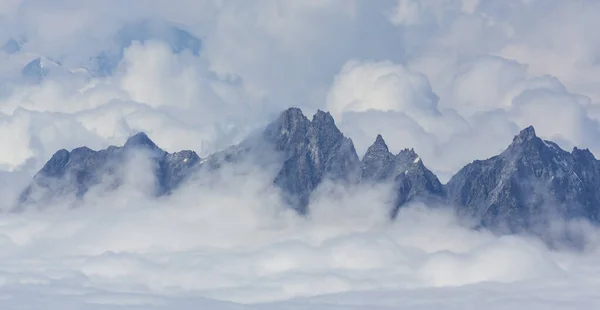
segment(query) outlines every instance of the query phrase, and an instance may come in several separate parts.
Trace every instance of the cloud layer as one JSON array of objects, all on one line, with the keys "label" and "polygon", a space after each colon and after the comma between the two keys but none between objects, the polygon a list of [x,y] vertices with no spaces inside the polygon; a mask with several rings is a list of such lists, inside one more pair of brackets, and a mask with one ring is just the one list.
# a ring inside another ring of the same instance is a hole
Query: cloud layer
[{"label": "cloud layer", "polygon": [[[494,155],[506,147],[521,128],[534,124],[537,134],[566,148],[585,147],[600,155],[599,69],[597,58],[600,42],[592,32],[600,14],[598,1],[527,0],[251,1],[75,1],[3,0],[0,5],[0,207],[8,207],[25,184],[56,150],[86,145],[96,149],[123,143],[129,135],[143,130],[166,151],[192,149],[204,156],[237,142],[288,107],[299,106],[309,115],[317,109],[330,110],[343,132],[353,140],[361,155],[380,132],[393,152],[412,147],[443,181],[468,162]],[[0,304],[12,309],[25,303],[33,308],[52,305],[59,309],[153,309],[193,309],[199,304],[216,309],[313,309],[399,307],[417,309],[521,308],[526,309],[593,309],[598,303],[597,231],[584,223],[559,223],[588,235],[588,247],[581,253],[549,248],[529,236],[499,236],[472,230],[443,208],[415,205],[404,210],[395,223],[386,222],[388,187],[351,189],[328,184],[311,204],[312,218],[303,220],[282,207],[279,194],[270,185],[271,176],[252,167],[240,167],[242,176],[228,170],[187,185],[178,195],[157,200],[146,197],[142,165],[133,163],[127,186],[113,195],[87,196],[84,209],[65,210],[66,202],[41,213],[3,214],[0,220]],[[42,56],[41,83],[21,74],[22,67]],[[210,301],[205,298],[245,303],[284,303],[243,305]]]},{"label": "cloud layer", "polygon": [[[402,209],[396,221],[388,222],[390,186],[351,188],[327,184],[312,198],[310,218],[303,218],[283,206],[280,196],[271,186],[269,173],[243,165],[206,175],[188,185],[175,195],[156,200],[147,195],[147,179],[134,171],[143,170],[143,161],[136,157],[127,168],[132,177],[115,194],[87,195],[84,206],[71,210],[63,208],[64,201],[42,212],[34,211],[3,216],[0,227],[3,252],[0,256],[2,287],[7,300],[0,302],[7,306],[17,302],[35,306],[36,300],[26,300],[29,295],[44,298],[52,305],[74,304],[84,308],[99,304],[106,308],[131,305],[183,308],[190,299],[202,306],[205,298],[255,304],[256,309],[269,308],[269,304],[256,304],[344,292],[343,297],[296,301],[300,304],[315,303],[326,309],[336,303],[381,306],[383,301],[368,295],[388,294],[388,302],[396,306],[424,302],[418,295],[427,292],[441,297],[436,302],[447,302],[447,293],[456,291],[482,305],[489,301],[471,294],[480,291],[483,295],[500,290],[507,303],[524,289],[532,291],[550,304],[556,300],[555,289],[574,290],[582,286],[590,289],[597,286],[595,279],[600,269],[595,257],[599,249],[598,230],[584,223],[566,223],[586,234],[588,244],[582,253],[566,249],[552,250],[536,238],[527,236],[497,236],[484,230],[472,230],[467,223],[460,222],[449,209],[415,205]],[[417,292],[417,297],[398,299],[392,296]],[[363,300],[347,292],[365,291]],[[422,305],[425,309],[433,309],[435,302]],[[587,296],[587,289],[575,296]],[[223,304],[224,309],[235,308]]]}]

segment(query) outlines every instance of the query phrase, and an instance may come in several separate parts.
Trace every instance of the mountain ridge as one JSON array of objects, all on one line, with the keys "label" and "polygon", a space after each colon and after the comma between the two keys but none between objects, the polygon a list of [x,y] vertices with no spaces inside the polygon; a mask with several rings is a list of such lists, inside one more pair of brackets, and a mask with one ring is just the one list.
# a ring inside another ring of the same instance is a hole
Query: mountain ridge
[{"label": "mountain ridge", "polygon": [[[392,220],[402,206],[415,201],[436,202],[454,207],[460,215],[474,218],[484,226],[511,232],[526,230],[530,227],[547,223],[551,217],[563,219],[585,218],[593,222],[600,222],[600,163],[588,149],[575,148],[569,153],[552,142],[538,138],[532,125],[523,129],[503,152],[487,159],[473,161],[458,171],[446,184],[442,184],[434,173],[429,170],[414,149],[404,149],[396,154],[391,153],[383,137],[379,134],[361,159],[357,154],[353,142],[338,129],[330,113],[319,110],[309,120],[298,107],[285,110],[260,133],[224,150],[202,158],[190,150],[173,153],[164,152],[144,132],[131,136],[122,147],[113,146],[97,151],[82,147],[69,151],[59,149],[34,177],[32,182],[21,196],[20,203],[38,203],[46,199],[74,193],[76,197],[83,197],[89,188],[97,185],[108,176],[114,178],[114,188],[118,187],[122,178],[119,173],[127,154],[133,151],[142,151],[151,158],[155,171],[157,196],[170,194],[188,178],[205,168],[214,170],[228,164],[254,157],[277,167],[277,173],[272,183],[280,189],[286,203],[300,214],[308,214],[311,193],[324,181],[330,180],[347,184],[392,182],[394,187],[395,200],[389,214]],[[262,155],[269,152],[277,154],[272,158]],[[42,195],[35,192],[41,189],[47,193]]]}]

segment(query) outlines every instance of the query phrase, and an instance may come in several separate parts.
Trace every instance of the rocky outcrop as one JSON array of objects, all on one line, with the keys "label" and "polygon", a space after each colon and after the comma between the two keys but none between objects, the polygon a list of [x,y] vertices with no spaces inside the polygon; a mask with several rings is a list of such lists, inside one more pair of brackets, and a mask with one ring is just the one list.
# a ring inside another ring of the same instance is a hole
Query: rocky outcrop
[{"label": "rocky outcrop", "polygon": [[76,148],[71,151],[63,150],[57,151],[38,173],[34,176],[32,184],[21,194],[21,203],[33,203],[48,202],[56,198],[68,195],[73,195],[78,198],[82,197],[94,186],[103,184],[109,189],[118,187],[123,179],[123,171],[129,156],[136,152],[140,152],[149,159],[154,170],[153,173],[156,177],[156,183],[155,194],[160,195],[168,193],[177,186],[198,166],[200,159],[194,151],[185,151],[169,154],[158,147],[143,133],[138,133],[128,139],[123,147],[110,146],[104,150],[95,151],[85,147]]},{"label": "rocky outcrop", "polygon": [[521,131],[506,150],[499,155],[486,160],[475,161],[462,169],[450,180],[446,186],[450,202],[455,205],[460,212],[480,220],[483,226],[502,228],[511,231],[517,231],[544,224],[553,219],[586,218],[597,222],[600,203],[600,164],[588,150],[580,150],[576,148],[570,153],[563,150],[554,143],[540,139],[532,126]]},{"label": "rocky outcrop", "polygon": [[360,162],[351,140],[345,137],[336,126],[332,117],[328,112],[318,111],[311,121],[305,117],[300,109],[291,108],[281,113],[277,120],[267,126],[263,134],[265,140],[271,143],[276,151],[283,154],[283,164],[276,177],[274,183],[281,189],[289,203],[302,214],[306,213],[310,195],[315,188],[325,179],[347,182],[358,182],[360,174]]},{"label": "rocky outcrop", "polygon": [[310,121],[298,108],[291,108],[284,111],[262,131],[241,143],[209,156],[202,160],[192,151],[168,153],[159,148],[143,132],[133,136],[121,147],[112,146],[98,152],[82,146],[71,151],[59,150],[35,176],[33,181],[21,197],[22,203],[38,203],[66,195],[82,198],[92,187],[102,184],[109,190],[119,187],[123,179],[122,170],[132,152],[141,152],[150,160],[156,182],[155,195],[169,194],[192,175],[246,161],[261,167],[268,167],[274,171],[273,182],[280,190],[288,204],[301,214],[307,214],[311,195],[316,188],[327,180],[348,184],[391,182],[394,186],[394,201],[390,217],[395,217],[399,208],[414,200],[442,202],[455,208],[459,214],[476,220],[483,226],[510,232],[526,230],[539,225],[546,225],[550,220],[584,218],[597,223],[600,219],[600,163],[589,150],[574,149],[570,152],[564,151],[554,143],[540,139],[532,127],[524,128],[505,151],[489,159],[475,161],[462,168],[444,187],[412,149],[405,149],[396,154],[391,153],[382,136],[378,135],[360,162],[351,140],[342,134],[329,113],[318,110]]},{"label": "rocky outcrop", "polygon": [[395,202],[390,216],[395,217],[399,208],[409,202],[416,200],[420,200],[442,202],[444,198],[444,191],[443,186],[435,175],[431,171],[426,168],[421,159],[412,149],[404,149],[394,156],[389,150],[382,136],[378,135],[374,143],[368,149],[362,161],[362,181],[376,183],[390,181],[394,181]]}]

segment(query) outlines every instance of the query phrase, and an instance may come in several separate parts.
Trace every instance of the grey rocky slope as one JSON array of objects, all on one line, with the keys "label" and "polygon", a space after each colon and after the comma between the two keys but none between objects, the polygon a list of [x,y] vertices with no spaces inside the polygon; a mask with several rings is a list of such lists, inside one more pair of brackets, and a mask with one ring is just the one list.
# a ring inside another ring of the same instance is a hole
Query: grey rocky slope
[{"label": "grey rocky slope", "polygon": [[264,132],[264,139],[272,144],[276,152],[283,153],[283,162],[274,182],[281,189],[289,203],[301,213],[306,213],[310,195],[315,188],[325,179],[346,182],[358,182],[360,174],[360,162],[351,140],[345,137],[336,126],[330,114],[319,110],[313,117],[312,121],[305,117],[300,109],[292,108],[281,113],[277,120],[267,126]]},{"label": "grey rocky slope", "polygon": [[[67,195],[74,195],[80,199],[93,187],[104,186],[104,191],[119,187],[123,178],[123,171],[130,154],[142,150],[144,155],[149,157],[154,169],[156,187],[155,195],[169,194],[184,180],[207,170],[215,170],[227,165],[245,162],[274,170],[273,184],[279,188],[286,202],[301,214],[306,214],[312,192],[326,180],[339,183],[354,184],[361,182],[395,182],[398,194],[393,212],[402,204],[421,197],[442,195],[442,187],[437,179],[423,164],[414,151],[405,150],[396,155],[391,155],[380,136],[361,162],[350,139],[344,136],[337,127],[331,114],[318,110],[310,121],[298,108],[291,108],[284,111],[263,130],[240,143],[202,159],[191,150],[170,154],[160,149],[145,134],[140,133],[130,138],[123,147],[111,147],[97,152],[83,146],[71,151],[59,150],[35,176],[33,181],[21,196],[21,203],[39,203]],[[390,156],[390,161],[384,163],[385,174],[368,172],[378,165],[375,156]],[[386,149],[379,155],[377,148],[380,140]]]},{"label": "grey rocky slope", "polygon": [[376,183],[387,181],[393,181],[394,187],[395,199],[392,211],[391,216],[395,217],[399,208],[408,202],[416,200],[426,200],[438,202],[443,201],[445,195],[443,186],[438,179],[431,171],[426,168],[421,159],[412,149],[404,149],[395,155],[390,152],[382,136],[378,135],[375,142],[368,149],[362,160],[362,181]]},{"label": "grey rocky slope", "polygon": [[599,221],[600,189],[600,162],[587,150],[574,149],[570,152],[566,152],[553,143],[539,138],[532,127],[525,128],[503,153],[488,159],[475,161],[461,169],[444,187],[412,149],[405,149],[396,154],[391,154],[382,136],[378,136],[361,161],[356,153],[352,141],[341,133],[329,113],[318,111],[310,121],[298,108],[291,108],[284,111],[264,129],[238,144],[201,160],[193,151],[186,151],[170,154],[160,149],[144,134],[135,135],[122,147],[110,147],[104,150],[94,151],[84,147],[69,152],[65,150],[58,151],[35,177],[32,183],[22,195],[22,202],[39,203],[51,198],[71,194],[81,198],[93,187],[101,184],[109,190],[120,185],[124,165],[130,153],[142,151],[153,163],[157,195],[169,194],[188,178],[206,171],[245,161],[273,170],[273,183],[278,187],[288,204],[302,214],[307,214],[312,192],[326,180],[349,184],[363,183],[370,184],[388,182],[394,185],[394,203],[391,209],[391,218],[395,216],[399,208],[409,202],[420,200],[440,202],[455,207],[458,213],[474,219],[485,226],[515,231],[546,223],[553,218],[565,219],[584,218],[595,222]]},{"label": "grey rocky slope", "polygon": [[[261,165],[272,164],[272,153],[276,154],[276,174],[273,182],[281,191],[287,203],[301,214],[306,214],[311,195],[316,188],[326,180],[344,184],[392,182],[395,186],[395,202],[391,212],[393,217],[399,207],[413,200],[443,197],[443,187],[435,175],[426,168],[414,150],[404,150],[396,155],[390,154],[381,136],[378,137],[361,162],[350,139],[344,136],[337,127],[333,118],[329,113],[318,110],[310,121],[299,108],[289,108],[283,112],[261,132],[239,144],[209,157],[207,161],[213,169],[225,163],[238,162],[252,157],[251,161],[255,164],[262,159]],[[376,169],[383,169],[386,173],[369,172]],[[377,159],[389,156],[389,161]],[[384,149],[379,148],[382,143]]]},{"label": "grey rocky slope", "polygon": [[584,218],[597,222],[600,203],[600,162],[596,160],[590,151],[575,148],[570,153],[563,150],[554,143],[540,139],[536,135],[533,127],[528,127],[520,132],[506,150],[500,154],[486,160],[477,160],[466,166],[453,176],[446,186],[449,201],[455,205],[460,212],[478,219],[485,226],[491,226],[516,231],[544,224],[553,219],[565,219]]},{"label": "grey rocky slope", "polygon": [[106,149],[95,151],[85,147],[81,147],[68,151],[63,149],[56,152],[51,158],[34,177],[32,183],[25,189],[20,198],[22,204],[47,203],[55,199],[70,195],[81,198],[94,186],[103,185],[109,189],[119,188],[123,180],[124,167],[128,159],[137,153],[150,161],[155,178],[155,194],[160,195],[167,194],[176,187],[195,170],[201,160],[195,152],[187,150],[175,153],[167,153],[154,144],[144,133],[138,133],[128,139],[123,147],[110,146]]}]

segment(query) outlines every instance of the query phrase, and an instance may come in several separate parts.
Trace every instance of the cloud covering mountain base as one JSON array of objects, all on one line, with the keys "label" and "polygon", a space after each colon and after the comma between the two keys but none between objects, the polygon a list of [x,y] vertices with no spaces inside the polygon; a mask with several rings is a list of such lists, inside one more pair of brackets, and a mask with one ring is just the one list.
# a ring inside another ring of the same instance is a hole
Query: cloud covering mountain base
[{"label": "cloud covering mountain base", "polygon": [[[149,194],[143,178],[129,180],[115,192],[101,195],[87,194],[83,205],[75,209],[63,208],[69,204],[63,201],[42,211],[30,210],[16,214],[4,214],[0,222],[2,252],[0,256],[1,306],[10,309],[22,306],[51,309],[193,309],[200,307],[215,309],[333,309],[345,308],[475,309],[479,306],[561,309],[561,303],[588,305],[599,300],[593,288],[599,288],[600,264],[595,257],[600,254],[599,230],[586,223],[562,223],[565,230],[568,225],[587,236],[585,249],[577,251],[567,248],[549,248],[537,237],[522,235],[498,236],[484,230],[476,230],[455,216],[450,208],[417,204],[402,208],[395,221],[389,221],[391,185],[358,185],[354,188],[325,183],[312,195],[310,216],[302,217],[282,203],[280,195],[271,184],[272,172],[239,165],[216,171],[184,186],[177,194],[156,199]],[[141,162],[131,162],[129,169],[140,169]],[[309,298],[336,293],[329,297]]]},{"label": "cloud covering mountain base", "polygon": [[[191,149],[203,157],[238,142],[289,106],[301,107],[309,116],[318,109],[332,111],[341,130],[352,140],[360,157],[379,133],[385,137],[392,153],[412,147],[443,183],[469,162],[499,154],[521,129],[534,124],[538,135],[568,149],[576,145],[600,155],[599,62],[600,42],[595,34],[600,14],[600,1],[528,0],[324,0],[320,1],[152,0],[0,0],[0,209],[7,210],[55,150],[87,146],[95,150],[122,144],[130,135],[143,130],[168,152]],[[586,222],[555,222],[546,233],[549,238],[564,233],[583,237],[583,247],[575,249],[527,235],[499,236],[483,229],[475,229],[445,206],[414,204],[403,207],[393,223],[388,216],[393,195],[391,185],[347,187],[326,183],[316,190],[310,203],[311,215],[305,218],[288,209],[272,183],[276,172],[241,166],[224,169],[187,184],[174,195],[156,198],[149,195],[148,167],[140,157],[127,170],[125,184],[110,195],[92,189],[75,210],[70,198],[17,214],[0,213],[0,309],[303,309],[600,309],[600,230]]]}]

